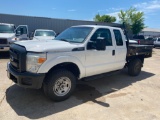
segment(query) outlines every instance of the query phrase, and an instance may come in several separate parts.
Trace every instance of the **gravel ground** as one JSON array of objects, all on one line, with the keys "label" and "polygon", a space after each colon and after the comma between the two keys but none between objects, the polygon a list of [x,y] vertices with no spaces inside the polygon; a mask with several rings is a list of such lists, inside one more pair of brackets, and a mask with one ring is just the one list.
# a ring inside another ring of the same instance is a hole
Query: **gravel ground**
[{"label": "gravel ground", "polygon": [[140,75],[136,77],[131,77],[127,75],[127,71],[125,69],[111,76],[87,82],[79,82],[77,88],[72,96],[68,100],[61,102],[54,102],[48,99],[44,94],[42,90],[25,89],[17,86],[12,81],[7,78],[6,69],[6,64],[8,60],[8,53],[0,53],[0,120],[22,120],[29,119],[62,120],[124,120],[160,120],[160,57],[160,49],[154,49],[152,58],[145,59],[145,63]]}]

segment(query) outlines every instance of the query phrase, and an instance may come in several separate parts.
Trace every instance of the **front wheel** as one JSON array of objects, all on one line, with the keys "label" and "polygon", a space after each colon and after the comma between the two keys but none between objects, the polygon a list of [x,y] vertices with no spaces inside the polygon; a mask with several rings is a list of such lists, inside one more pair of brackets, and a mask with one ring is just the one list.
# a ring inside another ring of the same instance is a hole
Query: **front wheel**
[{"label": "front wheel", "polygon": [[70,97],[74,90],[76,86],[76,78],[70,71],[63,69],[62,69],[55,71],[51,71],[46,78],[46,80],[43,86],[44,90],[44,93],[50,98],[55,101],[61,101],[65,100],[69,97]]},{"label": "front wheel", "polygon": [[131,61],[130,60],[128,67],[128,74],[131,76],[138,76],[140,74],[142,66],[142,61],[139,59],[135,59]]}]

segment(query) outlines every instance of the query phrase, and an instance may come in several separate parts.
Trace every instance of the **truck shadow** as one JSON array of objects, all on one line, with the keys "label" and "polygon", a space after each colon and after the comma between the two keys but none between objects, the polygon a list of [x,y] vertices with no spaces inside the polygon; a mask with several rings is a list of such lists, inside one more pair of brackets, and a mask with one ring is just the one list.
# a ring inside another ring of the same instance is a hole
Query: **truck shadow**
[{"label": "truck shadow", "polygon": [[9,52],[0,52],[0,59],[9,59]]},{"label": "truck shadow", "polygon": [[7,89],[6,94],[6,99],[9,104],[16,113],[20,116],[24,116],[30,119],[38,119],[64,111],[73,107],[75,107],[84,103],[87,104],[97,104],[104,107],[110,107],[109,103],[106,103],[107,99],[106,95],[110,95],[110,93],[114,93],[114,92],[124,88],[131,85],[136,82],[144,80],[147,78],[154,76],[154,74],[143,71],[142,71],[140,75],[136,77],[131,77],[127,75],[126,70],[123,70],[113,76],[110,76],[99,79],[93,81],[85,82],[80,81],[78,84],[76,89],[73,95],[68,99],[64,101],[60,102],[54,102],[48,99],[44,94],[42,90],[37,90],[27,89],[21,88],[15,85],[14,85]]}]

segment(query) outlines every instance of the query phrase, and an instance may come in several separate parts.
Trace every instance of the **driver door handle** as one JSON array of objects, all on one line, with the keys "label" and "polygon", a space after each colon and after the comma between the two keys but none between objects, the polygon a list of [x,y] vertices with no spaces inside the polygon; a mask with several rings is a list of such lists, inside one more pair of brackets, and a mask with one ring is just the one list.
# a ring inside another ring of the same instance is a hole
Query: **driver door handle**
[{"label": "driver door handle", "polygon": [[116,55],[115,54],[115,50],[112,50],[112,56]]}]

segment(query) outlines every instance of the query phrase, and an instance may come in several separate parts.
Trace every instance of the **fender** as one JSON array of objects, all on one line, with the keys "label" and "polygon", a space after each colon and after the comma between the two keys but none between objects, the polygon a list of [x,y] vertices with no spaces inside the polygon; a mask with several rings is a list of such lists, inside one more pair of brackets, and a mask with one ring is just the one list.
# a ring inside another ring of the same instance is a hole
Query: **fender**
[{"label": "fender", "polygon": [[68,56],[57,56],[59,57],[49,59],[42,64],[38,71],[38,73],[48,73],[49,70],[55,66],[59,64],[68,62],[73,63],[77,65],[80,71],[80,77],[79,78],[85,77],[85,68],[80,60],[74,56],[66,55]]}]

